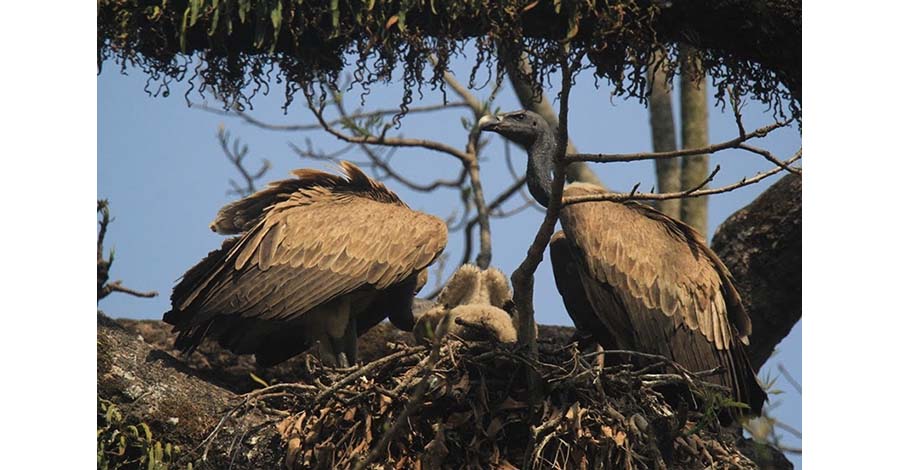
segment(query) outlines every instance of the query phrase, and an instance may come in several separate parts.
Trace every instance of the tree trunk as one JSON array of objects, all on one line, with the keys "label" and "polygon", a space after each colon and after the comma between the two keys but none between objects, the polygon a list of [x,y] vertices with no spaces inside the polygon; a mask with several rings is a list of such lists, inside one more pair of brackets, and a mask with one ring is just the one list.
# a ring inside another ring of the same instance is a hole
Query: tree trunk
[{"label": "tree trunk", "polygon": [[[660,66],[655,69],[651,69],[648,73],[651,84],[651,93],[649,97],[649,110],[653,148],[653,152],[664,152],[677,150],[677,146],[671,96],[671,89],[666,80],[666,74],[664,68],[666,59],[663,54],[657,54],[657,60]],[[657,191],[661,193],[681,191],[681,159],[663,159],[655,161],[657,180]],[[670,199],[657,202],[656,208],[670,217],[678,219],[681,217],[681,199]]]},{"label": "tree trunk", "polygon": [[[686,149],[709,146],[706,83],[704,73],[700,68],[693,50],[688,47],[681,47],[681,105],[682,147]],[[707,235],[708,211],[708,197],[697,197],[681,200],[681,220],[695,228],[705,239]],[[685,156],[682,162],[681,189],[686,190],[697,188],[708,177],[709,155]]]},{"label": "tree trunk", "polygon": [[731,216],[718,228],[712,241],[712,247],[732,273],[752,321],[751,343],[748,352],[752,364],[758,370],[771,355],[778,344],[801,318],[802,266],[802,178],[789,173],[751,203]]}]

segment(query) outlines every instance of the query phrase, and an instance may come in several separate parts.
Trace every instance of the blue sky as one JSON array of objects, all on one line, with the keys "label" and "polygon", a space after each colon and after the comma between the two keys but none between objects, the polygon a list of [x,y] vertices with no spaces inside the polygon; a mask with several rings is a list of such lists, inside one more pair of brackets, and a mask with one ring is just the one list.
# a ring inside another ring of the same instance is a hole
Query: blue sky
[{"label": "blue sky", "polygon": [[[149,97],[143,90],[147,76],[136,70],[123,74],[109,63],[98,77],[98,198],[109,198],[114,221],[108,229],[106,247],[117,251],[110,276],[137,290],[159,290],[159,298],[146,300],[115,293],[100,302],[100,308],[113,317],[159,319],[167,308],[171,288],[183,272],[223,240],[207,228],[219,207],[236,198],[227,194],[229,178],[239,177],[224,157],[214,134],[221,124],[250,147],[249,166],[254,169],[262,157],[273,162],[266,180],[284,179],[294,167],[330,168],[324,163],[301,160],[287,145],[292,142],[304,147],[305,137],[326,152],[345,146],[324,132],[285,133],[258,129],[235,118],[221,116],[187,105],[183,96],[187,86],[175,84],[169,97]],[[611,99],[609,87],[594,88],[592,80],[584,76],[573,90],[569,132],[581,152],[635,152],[651,150],[648,111],[636,100]],[[519,264],[543,216],[536,211],[529,209],[511,218],[492,221],[494,253],[493,264],[508,274]],[[425,137],[463,147],[466,136],[458,121],[469,114],[466,109],[458,109],[406,117],[399,132],[405,136]],[[458,163],[450,157],[420,149],[399,150],[392,163],[408,177],[424,180],[450,177],[458,172]],[[538,323],[571,325],[552,279],[547,255],[536,273],[535,306]],[[652,162],[592,165],[610,189],[626,191],[639,181],[643,191],[655,186]],[[770,168],[770,164],[757,155],[731,151],[713,155],[711,166],[722,165],[713,185],[727,184]],[[271,95],[256,97],[252,116],[273,123],[311,123],[314,118],[298,99],[284,116],[282,90],[274,86]],[[459,207],[456,192],[444,191],[428,194],[412,192],[389,180],[388,185],[410,206],[445,218]],[[778,176],[758,184],[710,198],[710,224],[711,230],[777,180]],[[503,156],[502,140],[493,135],[482,161],[482,177],[488,201],[511,181]],[[798,381],[801,376],[801,324],[797,325],[761,373],[777,375],[776,365],[783,364]],[[774,415],[795,428],[801,428],[800,395],[781,379],[776,387],[786,393],[770,397]],[[777,131],[756,143],[785,159],[800,147],[800,134],[796,128]],[[710,142],[732,139],[737,133],[732,115],[713,106],[710,95]],[[367,97],[366,109],[397,107],[401,92],[398,85],[384,85]],[[772,114],[759,104],[750,101],[744,111],[745,127],[749,130],[768,123]],[[501,92],[496,103],[505,111],[520,107],[508,86]],[[460,237],[451,235],[447,250],[450,264],[455,265],[461,250]],[[441,94],[423,89],[424,99],[419,104],[440,103]],[[513,159],[519,173],[524,171],[525,154],[513,149]],[[346,103],[352,109],[360,104],[355,94],[349,94]],[[355,149],[345,155],[347,159],[364,159]],[[797,445],[789,433],[783,433],[787,444]],[[469,76],[464,62],[459,68],[461,77]],[[200,96],[190,96],[193,103],[203,102]],[[475,92],[484,99],[489,91]]]}]

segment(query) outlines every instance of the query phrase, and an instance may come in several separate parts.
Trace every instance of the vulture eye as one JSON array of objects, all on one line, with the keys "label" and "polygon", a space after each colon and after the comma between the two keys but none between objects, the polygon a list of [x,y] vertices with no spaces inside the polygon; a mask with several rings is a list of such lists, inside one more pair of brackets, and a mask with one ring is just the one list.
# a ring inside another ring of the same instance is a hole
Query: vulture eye
[{"label": "vulture eye", "polygon": [[511,116],[510,117],[517,121],[521,121],[524,119],[524,115],[520,114],[516,114]]}]

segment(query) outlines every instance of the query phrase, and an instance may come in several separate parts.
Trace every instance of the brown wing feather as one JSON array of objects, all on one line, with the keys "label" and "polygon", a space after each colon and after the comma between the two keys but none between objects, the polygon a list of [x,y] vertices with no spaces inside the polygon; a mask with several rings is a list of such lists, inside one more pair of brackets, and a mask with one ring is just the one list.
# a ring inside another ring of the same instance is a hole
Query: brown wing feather
[{"label": "brown wing feather", "polygon": [[[310,170],[295,171],[302,185],[280,184],[280,188],[297,188],[287,196],[271,193],[252,195],[267,201],[277,201],[256,215],[257,223],[240,237],[193,269],[176,288],[172,298],[173,310],[165,319],[194,338],[222,316],[248,319],[292,321],[313,308],[356,290],[385,290],[424,269],[440,254],[447,242],[447,228],[441,219],[411,210],[379,183],[369,179],[353,165],[345,164],[346,179]],[[224,208],[235,213],[237,207],[261,207],[262,201],[255,205],[248,202]],[[247,221],[255,215],[245,211],[242,216]]]},{"label": "brown wing feather", "polygon": [[[677,324],[684,323],[690,330],[697,330],[720,350],[730,349],[734,335],[729,315],[746,316],[742,309],[738,312],[729,312],[725,296],[726,287],[722,276],[714,261],[715,257],[693,230],[643,205],[608,202],[594,202],[567,206],[562,210],[560,219],[568,237],[583,253],[588,253],[586,271],[594,278],[610,285],[622,293],[627,307],[659,313],[671,318]],[[572,185],[566,189],[566,194],[583,194],[588,190],[580,185]],[[750,323],[735,322],[736,329]],[[739,336],[747,336],[747,331],[739,331]]]},{"label": "brown wing feather", "polygon": [[[749,403],[758,411],[765,397],[742,353],[741,342],[745,342],[750,330],[750,322],[727,270],[694,230],[644,205],[607,202],[592,202],[565,206],[560,215],[561,223],[576,259],[585,294],[599,319],[614,337],[620,347],[664,355],[697,372],[721,366],[727,371],[719,382],[735,390],[736,398]],[[576,184],[566,188],[566,196],[586,194],[595,190],[589,186]]]}]

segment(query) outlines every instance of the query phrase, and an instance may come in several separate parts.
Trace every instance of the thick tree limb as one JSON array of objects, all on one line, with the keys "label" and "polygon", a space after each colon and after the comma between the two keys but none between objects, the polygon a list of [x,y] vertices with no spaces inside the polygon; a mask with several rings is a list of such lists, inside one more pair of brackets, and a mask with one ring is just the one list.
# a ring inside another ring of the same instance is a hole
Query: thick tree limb
[{"label": "thick tree limb", "polygon": [[753,366],[758,369],[771,355],[777,345],[801,318],[802,269],[801,265],[802,247],[802,178],[789,173],[751,203],[731,216],[718,228],[712,241],[712,247],[733,274],[752,321],[753,331],[748,352]]}]

